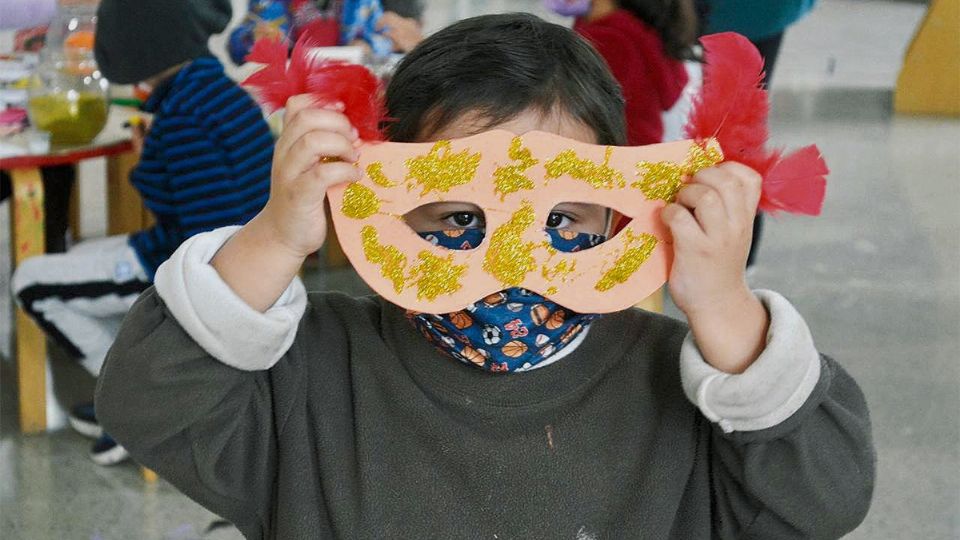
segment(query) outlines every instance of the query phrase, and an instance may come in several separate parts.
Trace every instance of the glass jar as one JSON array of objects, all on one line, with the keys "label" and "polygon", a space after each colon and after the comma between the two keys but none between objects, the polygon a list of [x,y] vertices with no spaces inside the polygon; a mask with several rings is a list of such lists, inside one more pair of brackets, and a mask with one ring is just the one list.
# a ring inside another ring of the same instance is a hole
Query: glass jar
[{"label": "glass jar", "polygon": [[93,51],[97,2],[84,0],[62,0],[57,15],[50,25],[45,46],[41,52],[38,66],[29,88],[28,110],[31,122],[36,129],[50,132],[52,145],[78,145],[90,143],[100,132],[106,124],[109,102],[109,85],[97,68]]}]

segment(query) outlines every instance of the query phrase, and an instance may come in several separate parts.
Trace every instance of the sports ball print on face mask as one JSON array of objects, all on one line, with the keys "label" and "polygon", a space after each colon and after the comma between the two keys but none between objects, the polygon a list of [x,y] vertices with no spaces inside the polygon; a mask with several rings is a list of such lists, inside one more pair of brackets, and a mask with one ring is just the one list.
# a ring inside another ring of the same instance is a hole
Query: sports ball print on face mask
[{"label": "sports ball print on face mask", "polygon": [[[360,147],[361,180],[328,190],[336,232],[351,263],[367,284],[385,299],[411,311],[439,314],[456,312],[489,295],[515,287],[534,292],[579,313],[605,313],[625,309],[644,299],[665,283],[672,258],[671,238],[658,214],[689,176],[722,160],[719,149],[711,142],[683,141],[639,147],[616,147],[590,144],[535,130],[519,136],[506,130],[493,130],[466,138],[424,143],[369,143]],[[420,206],[447,201],[471,203],[485,214],[487,236],[472,250],[453,250],[431,244],[406,225],[403,216]],[[553,247],[544,234],[553,208],[572,201],[614,209],[632,220],[607,241],[589,250],[565,253]]]},{"label": "sports ball print on face mask", "polygon": [[[441,315],[407,312],[408,318],[426,339],[442,352],[464,363],[492,372],[520,372],[534,368],[563,349],[585,330],[599,315],[573,312],[537,294],[521,288],[511,288],[488,296],[460,311]],[[453,250],[468,250],[479,244],[485,235],[482,228],[419,232],[422,237],[435,244]],[[560,252],[573,252],[593,248],[606,240],[603,235],[547,229],[552,246]]]}]

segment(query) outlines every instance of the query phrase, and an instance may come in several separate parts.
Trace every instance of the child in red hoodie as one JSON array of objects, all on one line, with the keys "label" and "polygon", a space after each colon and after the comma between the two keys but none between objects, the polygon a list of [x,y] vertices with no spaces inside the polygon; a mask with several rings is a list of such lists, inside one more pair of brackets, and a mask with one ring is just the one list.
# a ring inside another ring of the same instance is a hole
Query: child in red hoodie
[{"label": "child in red hoodie", "polygon": [[681,60],[692,58],[691,47],[696,35],[696,15],[690,0],[546,0],[547,7],[560,14],[576,16],[574,30],[591,42],[606,61],[622,88],[625,100],[629,145],[643,145],[661,142],[663,137],[662,113],[668,110],[676,103],[688,81],[688,76]]}]

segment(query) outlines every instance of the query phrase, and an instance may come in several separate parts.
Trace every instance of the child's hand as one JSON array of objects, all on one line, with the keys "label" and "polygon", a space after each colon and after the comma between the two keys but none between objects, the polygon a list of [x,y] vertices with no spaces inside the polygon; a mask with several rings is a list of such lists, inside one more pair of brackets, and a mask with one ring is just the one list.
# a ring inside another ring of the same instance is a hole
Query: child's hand
[{"label": "child's hand", "polygon": [[759,200],[761,179],[755,171],[741,164],[728,162],[699,172],[692,181],[681,189],[674,204],[669,205],[662,211],[662,218],[673,234],[675,258],[669,281],[671,296],[679,308],[688,315],[726,303],[731,294],[740,293],[745,289],[744,270],[752,235],[752,225]]},{"label": "child's hand", "polygon": [[301,95],[292,98],[287,102],[284,128],[275,146],[272,173],[270,198],[263,212],[263,218],[276,235],[275,240],[290,250],[292,254],[304,258],[322,247],[326,234],[326,219],[324,205],[327,190],[331,185],[359,180],[360,174],[355,164],[359,157],[355,144],[358,140],[357,132],[343,113],[342,103],[320,109],[314,107],[311,96]]},{"label": "child's hand", "polygon": [[134,152],[138,155],[142,154],[145,139],[150,127],[150,120],[142,116],[136,115],[129,118],[128,124],[131,130],[131,140]]},{"label": "child's hand", "polygon": [[744,270],[752,236],[752,226],[760,196],[762,178],[755,171],[739,163],[728,162],[699,172],[678,194],[676,203],[667,205],[660,215],[674,237],[674,261],[669,280],[670,293],[677,306],[686,314],[698,345],[707,361],[719,369],[736,373],[741,372],[752,363],[763,349],[768,319],[765,309],[746,284]]},{"label": "child's hand", "polygon": [[359,156],[354,146],[358,139],[357,133],[342,113],[343,105],[318,109],[314,108],[311,97],[301,95],[289,99],[286,109],[286,124],[274,150],[270,198],[262,211],[243,227],[219,250],[210,263],[232,290],[250,306],[261,312],[272,306],[294,279],[305,258],[322,247],[326,234],[326,217],[324,207],[327,188],[334,184],[359,180],[360,174],[355,164]]}]

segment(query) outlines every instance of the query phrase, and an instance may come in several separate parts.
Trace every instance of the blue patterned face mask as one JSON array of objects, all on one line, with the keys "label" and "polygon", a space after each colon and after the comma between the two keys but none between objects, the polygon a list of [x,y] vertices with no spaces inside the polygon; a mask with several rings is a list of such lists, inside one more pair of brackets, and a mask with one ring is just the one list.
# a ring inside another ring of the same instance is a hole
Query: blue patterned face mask
[{"label": "blue patterned face mask", "polygon": [[[528,370],[560,351],[585,330],[599,315],[572,312],[536,293],[520,288],[511,288],[488,296],[463,310],[442,315],[408,312],[408,318],[427,340],[443,352],[465,363],[493,372],[508,372]],[[453,229],[419,234],[436,245],[455,250],[473,249],[479,245],[485,234],[483,229]],[[553,245],[558,251],[573,252],[596,246],[605,240],[605,236],[554,229],[547,229]]]}]

